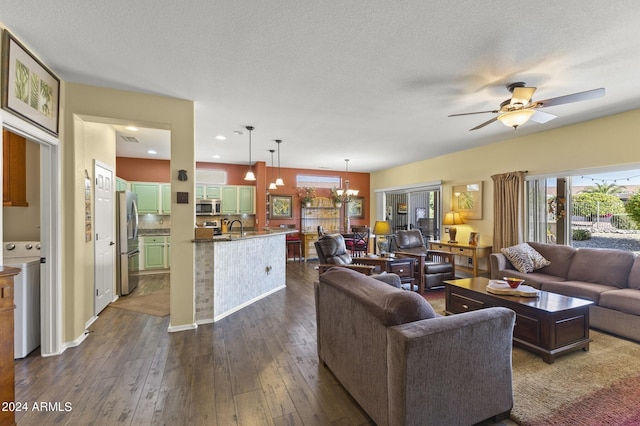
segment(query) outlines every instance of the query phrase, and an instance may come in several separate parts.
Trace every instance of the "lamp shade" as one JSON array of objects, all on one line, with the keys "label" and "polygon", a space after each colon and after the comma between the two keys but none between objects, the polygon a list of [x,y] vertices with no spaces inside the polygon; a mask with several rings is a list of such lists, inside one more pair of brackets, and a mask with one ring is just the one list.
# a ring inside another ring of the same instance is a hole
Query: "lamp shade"
[{"label": "lamp shade", "polygon": [[504,113],[498,116],[497,119],[502,122],[506,126],[516,128],[521,125],[525,123],[532,117],[535,112],[533,109],[522,109]]},{"label": "lamp shade", "polygon": [[443,222],[443,225],[456,225],[463,224],[465,223],[461,216],[459,212],[453,211],[452,211],[445,214]]},{"label": "lamp shade", "polygon": [[374,226],[373,233],[375,235],[389,235],[392,233],[390,223],[387,221],[376,221]]}]

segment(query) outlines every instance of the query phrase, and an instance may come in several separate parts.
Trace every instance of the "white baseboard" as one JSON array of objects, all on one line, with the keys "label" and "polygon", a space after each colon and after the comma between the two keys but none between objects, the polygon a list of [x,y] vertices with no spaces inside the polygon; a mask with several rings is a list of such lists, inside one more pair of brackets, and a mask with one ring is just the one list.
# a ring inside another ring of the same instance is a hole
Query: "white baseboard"
[{"label": "white baseboard", "polygon": [[192,323],[194,324],[188,324],[176,326],[171,326],[171,324],[168,328],[168,332],[177,332],[191,330],[199,328],[197,323]]}]

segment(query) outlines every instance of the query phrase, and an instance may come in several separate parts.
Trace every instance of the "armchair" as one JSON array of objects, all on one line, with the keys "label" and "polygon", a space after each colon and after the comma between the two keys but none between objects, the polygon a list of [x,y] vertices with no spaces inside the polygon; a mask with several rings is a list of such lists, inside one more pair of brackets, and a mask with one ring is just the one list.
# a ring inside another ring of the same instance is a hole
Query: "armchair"
[{"label": "armchair", "polygon": [[420,231],[416,229],[410,230],[400,230],[391,236],[390,251],[399,256],[413,257],[416,258],[416,277],[419,284],[419,292],[435,287],[444,286],[443,281],[451,279],[455,279],[455,258],[453,253],[442,251],[428,250],[425,245]]},{"label": "armchair", "polygon": [[[340,234],[324,234],[314,243],[320,264],[319,267],[319,274],[321,275],[327,270],[333,267],[342,267],[354,270],[369,276],[373,275],[373,271],[376,266],[354,264],[353,259],[347,251],[344,237]],[[401,278],[396,274],[391,273],[387,274],[374,275],[373,278],[377,279],[395,287],[401,288]]]}]

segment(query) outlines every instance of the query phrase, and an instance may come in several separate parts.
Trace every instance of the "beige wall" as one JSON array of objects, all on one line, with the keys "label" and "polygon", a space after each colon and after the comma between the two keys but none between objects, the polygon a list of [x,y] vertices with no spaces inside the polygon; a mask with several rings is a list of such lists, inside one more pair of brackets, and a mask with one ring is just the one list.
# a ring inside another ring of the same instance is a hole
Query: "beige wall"
[{"label": "beige wall", "polygon": [[87,322],[93,317],[93,266],[93,242],[85,243],[84,224],[84,195],[83,180],[85,168],[92,174],[94,158],[115,166],[115,146],[106,149],[92,139],[101,140],[109,137],[98,127],[94,127],[93,123],[133,124],[143,127],[167,129],[171,131],[171,144],[172,223],[171,327],[191,326],[194,322],[194,304],[193,279],[194,252],[192,243],[194,220],[194,204],[175,204],[175,192],[180,191],[191,193],[189,199],[194,200],[194,181],[181,182],[177,180],[177,170],[186,169],[189,176],[194,176],[194,104],[190,101],[76,84],[66,83],[63,88],[63,121],[61,137],[63,212],[63,283],[64,340],[68,342],[82,336]]},{"label": "beige wall", "polygon": [[[480,180],[484,183],[483,220],[470,220],[467,224],[458,226],[457,241],[467,241],[470,231],[480,231],[482,244],[492,244],[493,232],[493,184],[490,175],[520,170],[527,171],[529,175],[553,173],[569,175],[579,175],[581,170],[595,168],[626,165],[630,168],[640,168],[640,109],[524,137],[518,137],[502,142],[376,172],[371,174],[371,196],[378,189],[443,180],[443,211],[451,208],[451,186]],[[371,217],[375,218],[375,203],[371,203]]]},{"label": "beige wall", "polygon": [[3,207],[3,216],[2,220],[4,241],[40,241],[40,148],[39,144],[31,141],[27,141],[26,146],[26,196],[29,207]]}]

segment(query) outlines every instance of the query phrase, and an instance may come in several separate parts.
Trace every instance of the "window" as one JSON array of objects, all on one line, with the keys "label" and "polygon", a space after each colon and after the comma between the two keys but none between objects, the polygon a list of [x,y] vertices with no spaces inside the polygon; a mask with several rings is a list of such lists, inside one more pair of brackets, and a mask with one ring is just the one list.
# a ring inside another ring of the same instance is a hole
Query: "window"
[{"label": "window", "polygon": [[303,187],[326,188],[330,189],[335,187],[336,188],[341,188],[341,178],[338,176],[323,176],[301,175],[296,175],[296,185],[298,188]]},{"label": "window", "polygon": [[597,171],[580,175],[551,177],[532,177],[527,180],[528,240],[569,245],[576,247],[618,248],[640,254],[640,224],[636,223],[626,211],[625,206],[629,199],[640,192],[640,169],[629,170]]}]

